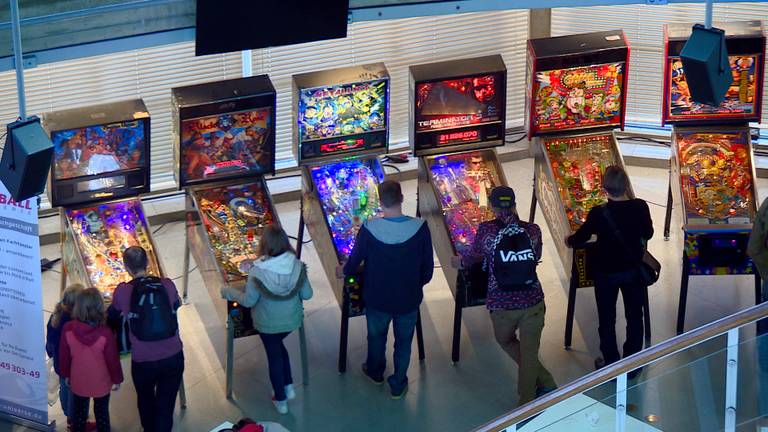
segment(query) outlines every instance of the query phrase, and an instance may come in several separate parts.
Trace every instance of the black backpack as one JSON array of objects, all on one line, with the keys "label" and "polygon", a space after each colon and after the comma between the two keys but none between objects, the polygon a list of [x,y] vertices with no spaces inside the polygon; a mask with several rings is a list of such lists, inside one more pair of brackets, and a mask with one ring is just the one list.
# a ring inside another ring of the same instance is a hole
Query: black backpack
[{"label": "black backpack", "polygon": [[158,277],[142,277],[135,279],[132,283],[133,288],[131,297],[130,312],[127,317],[131,333],[139,340],[148,342],[164,340],[176,336],[178,326],[176,310],[171,303],[166,288]]},{"label": "black backpack", "polygon": [[494,240],[493,247],[493,253],[492,270],[497,282],[498,289],[505,292],[513,292],[532,289],[538,281],[536,273],[537,262],[532,241],[526,230],[514,222],[500,229]]}]

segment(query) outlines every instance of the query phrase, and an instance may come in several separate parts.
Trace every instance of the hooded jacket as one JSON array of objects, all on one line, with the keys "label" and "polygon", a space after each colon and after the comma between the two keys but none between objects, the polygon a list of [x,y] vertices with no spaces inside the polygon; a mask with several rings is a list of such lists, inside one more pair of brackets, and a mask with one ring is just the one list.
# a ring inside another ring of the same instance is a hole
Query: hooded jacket
[{"label": "hooded jacket", "polygon": [[245,307],[251,308],[252,319],[255,327],[259,332],[269,334],[290,332],[300,327],[303,320],[303,306],[302,301],[310,299],[313,293],[308,277],[306,267],[292,252],[286,252],[276,257],[263,258],[255,262],[249,273],[245,292],[235,288],[223,288],[222,293],[223,297],[230,301],[236,301]]},{"label": "hooded jacket", "polygon": [[59,354],[61,337],[63,328],[71,319],[70,315],[66,311],[62,311],[58,327],[54,327],[52,324],[52,316],[50,317],[47,325],[46,348],[46,352],[49,357],[53,359],[54,370],[57,375],[61,376],[61,373],[59,363]]},{"label": "hooded jacket", "polygon": [[98,398],[108,395],[113,384],[120,384],[123,380],[123,374],[114,335],[110,329],[104,325],[93,326],[73,319],[63,327],[59,355],[61,378],[69,378],[72,392],[78,396]]},{"label": "hooded jacket", "polygon": [[366,306],[381,312],[393,314],[405,314],[415,311],[419,306],[423,298],[423,287],[432,279],[434,266],[430,231],[424,220],[407,216],[392,218],[373,218],[366,221],[358,233],[353,250],[344,268],[344,274],[349,275],[356,274],[360,266],[363,265],[363,296]]}]

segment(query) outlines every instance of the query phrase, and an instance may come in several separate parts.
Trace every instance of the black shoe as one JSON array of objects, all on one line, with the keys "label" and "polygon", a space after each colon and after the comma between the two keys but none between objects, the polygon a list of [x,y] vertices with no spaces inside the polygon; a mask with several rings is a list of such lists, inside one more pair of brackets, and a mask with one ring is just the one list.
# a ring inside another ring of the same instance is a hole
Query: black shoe
[{"label": "black shoe", "polygon": [[395,391],[390,391],[391,397],[391,399],[396,400],[398,400],[402,398],[407,392],[408,388],[407,383],[406,385],[402,390],[401,392],[397,393],[393,392]]},{"label": "black shoe", "polygon": [[601,357],[597,357],[596,359],[595,357],[594,364],[595,370],[598,370],[602,368],[606,365],[605,360]]},{"label": "black shoe", "polygon": [[641,367],[639,368],[634,370],[627,373],[627,376],[628,380],[633,380],[639,376],[643,371],[643,367]]},{"label": "black shoe", "polygon": [[537,387],[536,392],[536,398],[542,397],[543,396],[554,391],[559,387],[555,386],[553,387]]},{"label": "black shoe", "polygon": [[383,376],[380,376],[376,377],[369,374],[368,372],[366,363],[362,363],[362,370],[363,374],[367,377],[376,385],[381,385],[385,382]]}]

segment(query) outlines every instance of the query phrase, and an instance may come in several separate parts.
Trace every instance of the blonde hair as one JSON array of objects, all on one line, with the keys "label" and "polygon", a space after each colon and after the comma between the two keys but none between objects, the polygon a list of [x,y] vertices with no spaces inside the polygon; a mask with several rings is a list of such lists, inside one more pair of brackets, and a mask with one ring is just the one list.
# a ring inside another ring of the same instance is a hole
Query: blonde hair
[{"label": "blonde hair", "polygon": [[105,306],[101,292],[94,288],[83,289],[77,296],[77,299],[74,308],[73,317],[81,322],[90,323],[103,324],[105,321]]},{"label": "blonde hair", "polygon": [[258,251],[258,255],[264,257],[276,257],[286,252],[290,252],[295,254],[295,250],[291,245],[287,235],[280,225],[276,224],[271,224],[264,228],[259,244]]},{"label": "blonde hair", "polygon": [[77,283],[68,286],[62,293],[61,301],[57,303],[51,317],[51,325],[56,329],[61,323],[62,315],[65,313],[72,315],[77,296],[85,287],[81,284]]}]

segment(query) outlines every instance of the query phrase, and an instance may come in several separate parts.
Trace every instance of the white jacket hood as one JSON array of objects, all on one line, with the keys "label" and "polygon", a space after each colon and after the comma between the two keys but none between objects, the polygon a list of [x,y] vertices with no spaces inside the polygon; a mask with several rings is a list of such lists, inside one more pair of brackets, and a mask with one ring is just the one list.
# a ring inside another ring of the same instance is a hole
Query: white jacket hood
[{"label": "white jacket hood", "polygon": [[286,252],[276,257],[263,258],[256,261],[250,271],[249,275],[258,279],[266,289],[277,296],[286,296],[292,293],[298,282],[303,268],[303,264],[292,252]]}]

